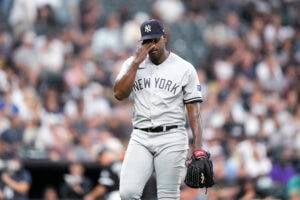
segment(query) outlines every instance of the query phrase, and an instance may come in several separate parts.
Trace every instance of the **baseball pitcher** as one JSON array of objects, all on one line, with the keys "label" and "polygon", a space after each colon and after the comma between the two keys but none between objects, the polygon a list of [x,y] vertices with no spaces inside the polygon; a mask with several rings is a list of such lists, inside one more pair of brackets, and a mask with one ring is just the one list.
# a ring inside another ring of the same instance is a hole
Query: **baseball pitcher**
[{"label": "baseball pitcher", "polygon": [[[120,194],[122,200],[127,200],[140,199],[142,194],[143,189],[152,172],[155,171],[157,183],[157,194],[159,200],[172,199],[180,199],[180,187],[181,181],[185,173],[187,162],[187,174],[185,178],[185,182],[188,186],[197,188],[202,187],[210,187],[213,185],[212,164],[209,158],[209,154],[202,149],[202,138],[200,122],[200,103],[202,100],[201,88],[195,68],[191,64],[175,54],[166,49],[166,44],[167,40],[163,25],[159,20],[152,19],[144,22],[140,27],[141,33],[141,45],[137,49],[134,55],[125,61],[117,77],[114,87],[114,95],[116,99],[122,100],[130,96],[134,99],[133,129],[122,167],[120,181]],[[185,110],[187,110],[187,114],[193,135],[193,142],[191,148],[191,158],[186,162],[189,147],[188,140],[188,135],[184,126],[186,122],[185,116]]]}]

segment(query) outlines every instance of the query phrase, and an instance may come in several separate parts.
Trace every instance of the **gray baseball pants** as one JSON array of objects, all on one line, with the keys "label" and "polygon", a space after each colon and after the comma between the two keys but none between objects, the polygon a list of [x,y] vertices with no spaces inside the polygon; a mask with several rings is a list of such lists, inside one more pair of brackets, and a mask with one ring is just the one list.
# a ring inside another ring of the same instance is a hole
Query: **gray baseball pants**
[{"label": "gray baseball pants", "polygon": [[125,156],[122,167],[120,179],[120,194],[122,200],[140,200],[145,185],[154,170],[156,174],[158,200],[180,200],[180,187],[185,171],[185,162],[188,150],[188,136],[185,127],[178,127],[165,132],[146,132],[138,129],[134,129],[131,136]]}]

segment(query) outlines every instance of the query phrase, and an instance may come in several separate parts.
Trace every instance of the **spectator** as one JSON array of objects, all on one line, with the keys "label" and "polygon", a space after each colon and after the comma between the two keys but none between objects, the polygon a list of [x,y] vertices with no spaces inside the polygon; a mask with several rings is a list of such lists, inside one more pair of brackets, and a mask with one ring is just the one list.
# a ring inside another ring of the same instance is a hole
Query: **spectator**
[{"label": "spectator", "polygon": [[[173,23],[177,21],[177,20],[181,18],[185,11],[185,9],[182,2],[178,0],[162,0],[158,1],[155,1],[153,8],[156,15],[163,20],[168,23]],[[165,11],[169,9],[173,11],[171,12],[167,12]]]},{"label": "spectator", "polygon": [[288,183],[287,187],[288,195],[290,199],[291,200],[299,200],[300,198],[300,176],[298,175],[296,176],[294,176]]},{"label": "spectator", "polygon": [[247,176],[254,178],[259,177],[257,176],[265,175],[269,173],[271,169],[271,163],[269,159],[266,154],[266,150],[264,145],[255,141],[254,139],[249,139],[251,140],[246,140],[242,142],[238,145],[239,152],[242,159],[242,163],[241,164],[244,168]]},{"label": "spectator", "polygon": [[92,41],[92,47],[94,54],[98,56],[105,57],[109,56],[108,53],[120,53],[121,50],[123,50],[123,46],[121,38],[121,34],[120,21],[119,17],[116,13],[112,13],[107,18],[105,26],[97,30],[94,35]]},{"label": "spectator", "polygon": [[51,187],[47,187],[44,192],[43,196],[43,200],[59,200],[57,192],[55,189],[56,188]]},{"label": "spectator", "polygon": [[102,4],[101,6],[100,1],[94,0],[80,0],[79,8],[80,10],[80,16],[81,14],[80,21],[79,19],[81,29],[83,32],[87,32],[96,28],[97,28],[99,18],[100,18],[103,11]]},{"label": "spectator", "polygon": [[266,58],[262,62],[258,64],[256,73],[259,80],[263,88],[264,89],[268,91],[275,91],[279,92],[284,88],[285,84],[283,75],[281,67],[280,67],[277,59],[276,56],[270,54],[266,56]]},{"label": "spectator", "polygon": [[280,157],[278,161],[273,164],[270,174],[270,176],[274,182],[283,186],[287,185],[288,181],[294,176],[296,175],[296,170],[292,164],[291,162],[292,160],[292,150],[289,148],[284,148],[280,154]]},{"label": "spectator", "polygon": [[55,32],[50,32],[46,34],[48,35],[38,37],[36,40],[36,47],[37,57],[36,59],[38,60],[40,69],[43,71],[57,72],[61,71],[62,68],[64,63],[64,56],[65,48],[61,40],[55,36]]},{"label": "spectator", "polygon": [[14,200],[24,200],[28,199],[28,194],[31,184],[31,176],[27,170],[23,168],[21,161],[17,159],[10,159],[12,160],[8,160],[4,161],[4,167],[6,164],[6,168],[2,169],[2,171],[0,183],[0,197],[1,199]]},{"label": "spectator", "polygon": [[18,67],[20,69],[30,77],[30,82],[34,84],[37,80],[38,77],[37,77],[40,70],[40,66],[38,61],[39,60],[35,58],[37,53],[35,47],[35,42],[36,36],[34,32],[33,32],[28,31],[23,34],[22,39],[21,45],[16,49],[14,54],[13,57],[15,63]]},{"label": "spectator", "polygon": [[256,197],[255,185],[255,181],[254,181],[250,179],[243,179],[245,180],[241,180],[241,188],[237,196],[238,199],[246,200],[255,199]]},{"label": "spectator", "polygon": [[15,0],[13,3],[9,18],[9,24],[12,26],[13,30],[15,36],[18,37],[24,32],[30,30],[33,26],[36,18],[37,12],[37,6],[35,1],[17,0]]},{"label": "spectator", "polygon": [[71,163],[69,167],[69,173],[64,175],[64,182],[60,190],[61,196],[65,199],[81,199],[90,191],[91,187],[91,182],[88,178],[84,176],[84,167],[79,163]]},{"label": "spectator", "polygon": [[40,6],[37,10],[37,15],[35,25],[35,32],[39,35],[43,35],[48,34],[48,33],[53,31],[58,28],[57,25],[58,27],[57,21],[55,17],[53,8],[48,4],[44,4],[46,5],[40,5]]},{"label": "spectator", "polygon": [[121,166],[121,163],[117,161],[117,159],[115,155],[111,150],[105,148],[100,151],[100,152],[97,159],[99,163],[99,165],[103,167],[103,169],[101,170],[97,185],[94,188],[89,194],[85,196],[84,200],[93,200],[99,198],[104,198],[108,200],[117,200],[120,198],[118,193],[119,185],[119,178]]},{"label": "spectator", "polygon": [[133,49],[134,48],[136,43],[139,41],[140,37],[139,28],[140,28],[140,24],[148,18],[150,17],[146,14],[148,13],[139,12],[137,13],[136,13],[133,19],[126,22],[125,23],[123,27],[123,34],[124,46],[129,49]]}]

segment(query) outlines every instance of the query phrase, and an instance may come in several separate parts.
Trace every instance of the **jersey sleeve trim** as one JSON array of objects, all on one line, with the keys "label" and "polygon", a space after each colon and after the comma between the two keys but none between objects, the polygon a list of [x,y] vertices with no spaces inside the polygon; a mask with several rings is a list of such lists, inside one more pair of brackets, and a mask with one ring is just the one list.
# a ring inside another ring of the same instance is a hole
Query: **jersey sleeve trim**
[{"label": "jersey sleeve trim", "polygon": [[201,102],[199,103],[203,102],[202,98],[200,97],[196,97],[194,98],[193,98],[185,100],[184,101],[185,104],[195,102]]}]

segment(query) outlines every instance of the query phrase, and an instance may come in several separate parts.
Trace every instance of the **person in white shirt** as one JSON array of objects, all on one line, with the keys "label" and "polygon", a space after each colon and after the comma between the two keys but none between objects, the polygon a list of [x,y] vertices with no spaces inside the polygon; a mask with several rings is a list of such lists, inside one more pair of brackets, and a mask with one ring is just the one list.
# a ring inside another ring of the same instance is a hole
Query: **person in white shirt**
[{"label": "person in white shirt", "polygon": [[145,185],[154,170],[156,174],[157,188],[158,199],[180,199],[180,186],[185,170],[185,163],[189,148],[188,135],[185,126],[186,121],[185,116],[185,107],[186,108],[189,122],[193,135],[193,141],[191,147],[191,152],[205,152],[202,148],[202,133],[200,123],[200,102],[202,102],[202,95],[198,77],[195,69],[191,64],[174,53],[167,50],[166,45],[167,40],[163,25],[159,20],[151,19],[144,22],[141,26],[142,43],[137,49],[136,53],[125,61],[116,79],[114,87],[114,95],[116,99],[123,100],[131,95],[134,102],[133,130],[122,166],[120,180],[120,194],[122,200],[140,199]]}]

